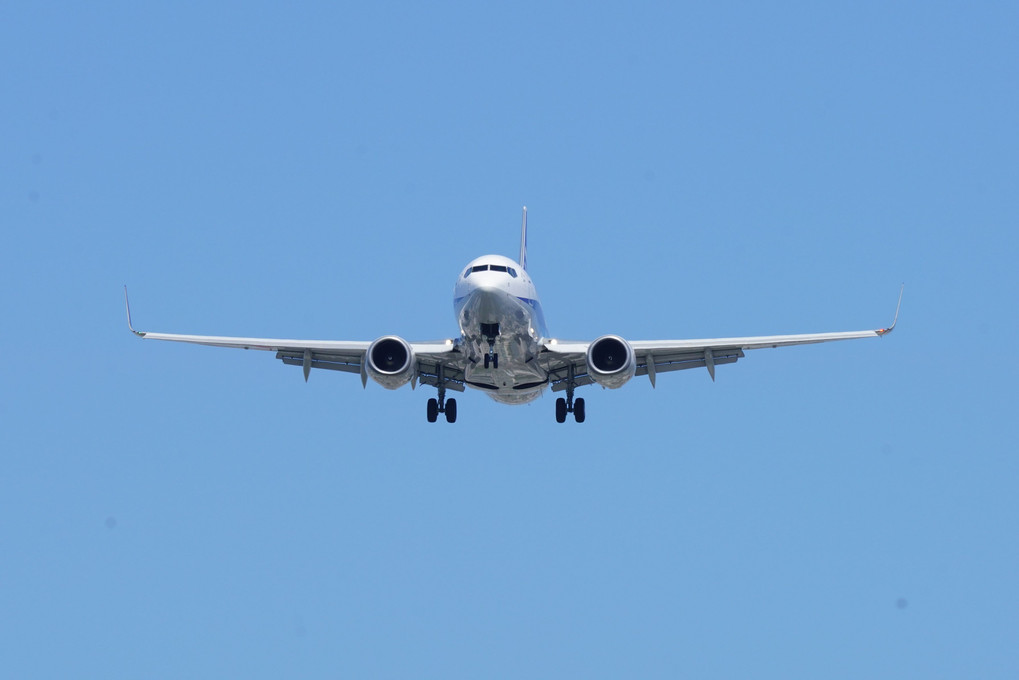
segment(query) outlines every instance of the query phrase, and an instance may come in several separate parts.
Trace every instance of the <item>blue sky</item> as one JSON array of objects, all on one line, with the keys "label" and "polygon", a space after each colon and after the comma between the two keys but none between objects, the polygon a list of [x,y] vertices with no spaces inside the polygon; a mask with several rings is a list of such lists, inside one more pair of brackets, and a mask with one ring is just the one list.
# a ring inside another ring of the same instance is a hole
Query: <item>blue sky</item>
[{"label": "blue sky", "polygon": [[[473,3],[337,5],[126,3],[7,3],[0,10],[0,185],[4,246],[0,251],[0,423],[0,659],[13,678],[539,677],[1014,678],[1019,671],[1019,522],[1016,402],[1017,216],[1019,212],[1019,13],[1010,3],[714,4],[521,3],[489,9]],[[642,378],[615,392],[586,389],[588,423],[556,425],[552,398],[510,409],[472,392],[461,397],[457,425],[425,423],[426,388],[390,392],[342,374],[314,373],[309,383],[267,354],[139,342],[124,327],[121,285],[130,284],[136,326],[153,331],[365,340],[392,333],[418,341],[454,335],[451,286],[464,263],[489,251],[516,256],[520,206],[530,211],[529,265],[555,336],[649,339],[847,330],[887,325],[901,281],[907,284],[899,327],[887,339],[749,353],[738,365],[661,376],[655,390]]]}]

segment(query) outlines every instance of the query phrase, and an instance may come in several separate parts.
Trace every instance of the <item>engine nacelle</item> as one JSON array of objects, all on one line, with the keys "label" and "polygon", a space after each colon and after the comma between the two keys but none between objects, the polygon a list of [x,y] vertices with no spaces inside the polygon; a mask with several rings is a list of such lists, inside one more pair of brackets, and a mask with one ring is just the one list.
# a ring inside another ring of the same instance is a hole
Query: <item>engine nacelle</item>
[{"label": "engine nacelle", "polygon": [[621,387],[635,375],[636,367],[636,359],[633,349],[623,338],[613,335],[606,335],[597,339],[589,345],[586,355],[586,360],[589,374],[595,382],[604,387],[614,389]]},{"label": "engine nacelle", "polygon": [[404,340],[397,336],[384,336],[377,339],[370,344],[366,353],[365,362],[366,373],[377,383],[388,389],[396,389],[408,383],[415,376],[416,364],[413,348]]}]

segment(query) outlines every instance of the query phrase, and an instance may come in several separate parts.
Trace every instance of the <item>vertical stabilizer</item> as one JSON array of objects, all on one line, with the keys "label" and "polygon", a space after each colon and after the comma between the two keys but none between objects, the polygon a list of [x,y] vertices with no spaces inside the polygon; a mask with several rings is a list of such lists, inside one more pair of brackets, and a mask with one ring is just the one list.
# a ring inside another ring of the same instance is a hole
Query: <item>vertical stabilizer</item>
[{"label": "vertical stabilizer", "polygon": [[518,262],[522,268],[526,270],[527,266],[526,258],[527,252],[527,209],[524,205],[523,210],[521,237],[520,249],[520,253]]}]

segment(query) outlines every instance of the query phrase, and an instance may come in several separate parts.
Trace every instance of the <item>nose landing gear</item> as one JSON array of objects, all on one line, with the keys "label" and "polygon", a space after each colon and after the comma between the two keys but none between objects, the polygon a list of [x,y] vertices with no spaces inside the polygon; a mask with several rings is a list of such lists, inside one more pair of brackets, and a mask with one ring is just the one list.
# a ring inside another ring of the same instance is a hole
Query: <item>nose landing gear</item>
[{"label": "nose landing gear", "polygon": [[480,326],[481,334],[488,341],[489,350],[484,359],[484,366],[487,370],[490,367],[494,369],[498,369],[498,355],[495,351],[494,346],[496,338],[499,334],[499,323],[491,324],[482,323]]}]

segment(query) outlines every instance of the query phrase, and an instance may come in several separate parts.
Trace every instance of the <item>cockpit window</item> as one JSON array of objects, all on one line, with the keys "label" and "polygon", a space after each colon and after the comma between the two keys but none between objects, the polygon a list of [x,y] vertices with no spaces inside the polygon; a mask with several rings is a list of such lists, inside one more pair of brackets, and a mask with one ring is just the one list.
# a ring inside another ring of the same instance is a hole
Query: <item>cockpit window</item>
[{"label": "cockpit window", "polygon": [[491,271],[509,273],[512,277],[516,278],[518,275],[515,269],[504,265],[488,264],[483,264],[470,267],[464,272],[463,277],[466,278],[472,273],[487,271]]}]

